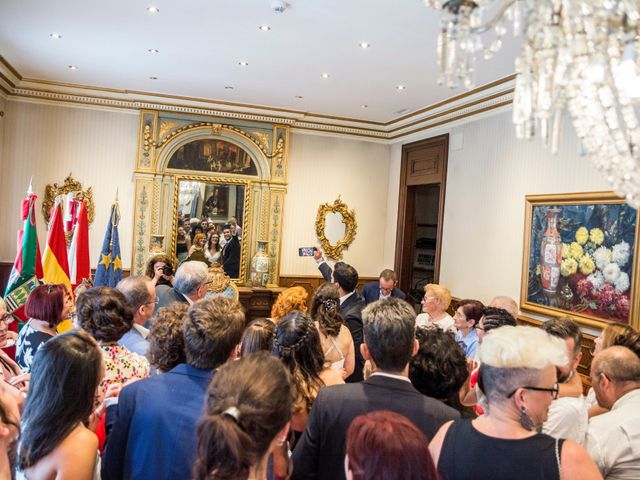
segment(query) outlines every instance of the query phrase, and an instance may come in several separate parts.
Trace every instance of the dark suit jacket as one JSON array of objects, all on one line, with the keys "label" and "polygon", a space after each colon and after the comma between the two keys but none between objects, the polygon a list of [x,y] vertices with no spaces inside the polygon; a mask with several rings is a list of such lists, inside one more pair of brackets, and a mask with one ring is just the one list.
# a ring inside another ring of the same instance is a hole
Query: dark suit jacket
[{"label": "dark suit jacket", "polygon": [[240,243],[236,235],[231,237],[231,238],[223,248],[221,258],[223,270],[232,278],[239,278],[240,256],[240,249],[241,251]]},{"label": "dark suit jacket", "polygon": [[188,300],[181,294],[176,291],[173,287],[166,285],[156,285],[156,293],[158,301],[154,310],[154,314],[157,313],[158,309],[164,307],[171,305],[175,303],[188,303]]},{"label": "dark suit jacket", "polygon": [[322,388],[313,404],[306,428],[293,453],[293,480],[309,479],[344,480],[345,434],[351,422],[356,416],[378,410],[389,410],[409,418],[430,440],[445,422],[461,417],[458,412],[439,401],[421,394],[408,382],[398,379],[375,375],[366,381],[356,384],[339,385]]},{"label": "dark suit jacket", "polygon": [[[376,281],[367,283],[363,288],[362,295],[366,304],[379,300],[380,291],[379,286],[379,281]],[[390,296],[404,300],[406,299],[406,294],[400,290],[394,286]]]},{"label": "dark suit jacket", "polygon": [[360,295],[356,291],[343,302],[340,307],[341,315],[345,324],[349,330],[353,339],[355,351],[355,367],[354,371],[345,381],[349,383],[359,382],[363,380],[363,376],[364,360],[360,351],[360,346],[363,341],[363,330],[362,311],[366,304]]},{"label": "dark suit jacket", "polygon": [[169,372],[132,383],[121,390],[112,429],[109,434],[102,462],[102,480],[126,480],[131,479],[168,480],[191,479],[191,471],[197,448],[196,426],[204,411],[205,394],[214,370],[201,370],[186,364],[180,364]]}]

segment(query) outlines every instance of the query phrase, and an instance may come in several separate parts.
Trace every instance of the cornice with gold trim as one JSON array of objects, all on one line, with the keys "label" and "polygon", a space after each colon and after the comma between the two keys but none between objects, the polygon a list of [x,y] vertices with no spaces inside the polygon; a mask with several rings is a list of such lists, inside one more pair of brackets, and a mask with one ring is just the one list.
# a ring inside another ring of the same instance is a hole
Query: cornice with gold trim
[{"label": "cornice with gold trim", "polygon": [[513,98],[514,75],[496,81],[386,122],[379,122],[256,105],[241,104],[190,97],[60,83],[50,81],[24,78],[0,55],[0,93],[5,93],[7,100],[28,101],[132,110],[154,110],[265,123],[287,125],[293,130],[329,135],[342,135],[387,143],[392,143],[413,134],[510,105]]}]

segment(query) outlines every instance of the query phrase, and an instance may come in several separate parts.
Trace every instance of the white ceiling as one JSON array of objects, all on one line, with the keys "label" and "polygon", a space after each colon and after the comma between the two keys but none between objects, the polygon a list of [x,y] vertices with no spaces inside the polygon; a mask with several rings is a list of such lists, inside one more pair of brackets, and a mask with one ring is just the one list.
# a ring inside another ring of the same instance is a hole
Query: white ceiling
[{"label": "white ceiling", "polygon": [[[0,0],[0,54],[25,78],[210,99],[382,122],[399,117],[402,110],[414,111],[464,92],[437,85],[436,42],[440,15],[417,0],[290,0],[288,9],[280,15],[270,9],[271,0],[33,0]],[[478,59],[476,86],[482,85],[512,74],[519,43],[508,36],[502,49],[493,60]],[[161,11],[155,15],[145,11],[148,6],[157,6]],[[364,50],[357,45],[362,41],[371,42],[371,48]],[[257,28],[265,23],[273,29],[265,33]],[[62,33],[62,38],[54,41],[49,34]],[[239,67],[238,61],[248,61],[249,67]],[[331,73],[329,79],[320,78],[323,72]],[[404,91],[395,90],[399,84],[407,86]],[[159,54],[149,54],[151,48],[159,49]],[[77,65],[79,70],[69,70],[68,65]]]}]

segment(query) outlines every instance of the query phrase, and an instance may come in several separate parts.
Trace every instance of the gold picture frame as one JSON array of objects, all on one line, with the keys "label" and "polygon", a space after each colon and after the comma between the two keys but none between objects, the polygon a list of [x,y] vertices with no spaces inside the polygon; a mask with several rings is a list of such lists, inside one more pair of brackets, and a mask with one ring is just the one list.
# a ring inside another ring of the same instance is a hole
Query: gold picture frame
[{"label": "gold picture frame", "polygon": [[587,327],[601,328],[613,322],[630,324],[636,328],[640,327],[638,316],[640,312],[638,257],[639,226],[636,211],[612,192],[596,192],[525,196],[525,223],[520,300],[522,310],[555,317],[569,315]]},{"label": "gold picture frame", "polygon": [[[335,259],[341,259],[343,250],[348,248],[355,238],[357,230],[357,224],[354,210],[349,210],[347,205],[339,197],[331,204],[327,203],[320,205],[317,214],[315,227],[317,237],[325,253]],[[326,218],[329,213],[336,213],[342,215],[342,222],[345,226],[345,233],[343,238],[334,245],[331,244],[325,233],[326,225]]]}]

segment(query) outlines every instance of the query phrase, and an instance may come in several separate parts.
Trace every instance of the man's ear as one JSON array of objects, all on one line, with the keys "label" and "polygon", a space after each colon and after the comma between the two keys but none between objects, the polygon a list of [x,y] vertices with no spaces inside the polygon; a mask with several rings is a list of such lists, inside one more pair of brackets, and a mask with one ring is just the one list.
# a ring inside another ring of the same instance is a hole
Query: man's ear
[{"label": "man's ear", "polygon": [[582,358],[582,351],[580,351],[576,356],[576,357],[573,363],[573,370],[576,370]]},{"label": "man's ear", "polygon": [[414,339],[413,343],[413,347],[411,357],[414,357],[417,353],[419,349],[420,346],[418,340],[416,339]]},{"label": "man's ear", "polygon": [[366,344],[364,343],[363,342],[360,346],[360,351],[362,356],[365,361],[370,360],[372,360],[372,358],[369,350]]}]

